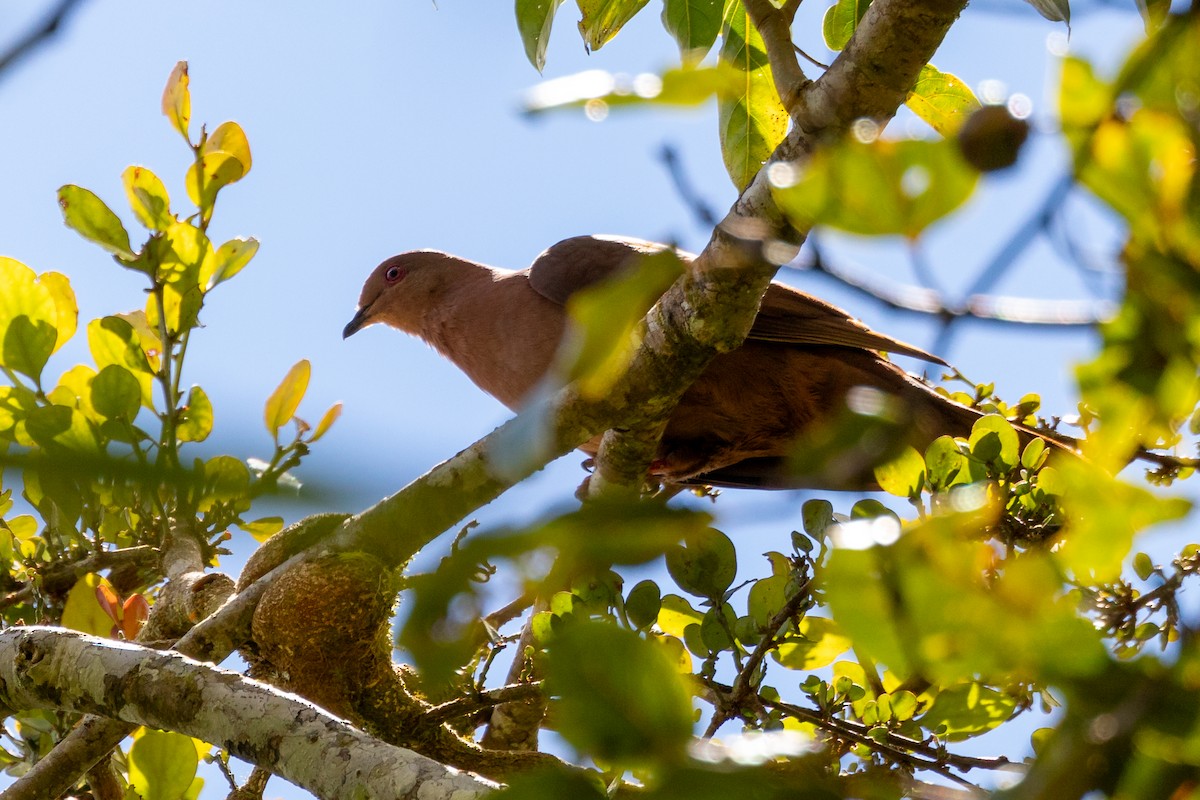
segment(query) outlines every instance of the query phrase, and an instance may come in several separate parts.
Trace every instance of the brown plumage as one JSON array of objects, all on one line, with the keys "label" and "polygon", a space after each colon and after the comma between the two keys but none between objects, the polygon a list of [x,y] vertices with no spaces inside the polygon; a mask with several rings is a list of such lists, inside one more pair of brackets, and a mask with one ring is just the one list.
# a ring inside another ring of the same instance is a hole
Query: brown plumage
[{"label": "brown plumage", "polygon": [[[872,465],[898,442],[923,448],[940,434],[967,435],[980,413],[948,400],[885,359],[879,351],[903,354],[942,364],[942,360],[913,346],[874,332],[833,305],[775,282],[768,289],[746,342],[735,351],[717,356],[682,398],[669,420],[652,473],[666,481],[771,488],[802,486],[839,489],[873,487]],[[346,337],[378,321],[422,338],[462,369],[476,384],[515,411],[548,371],[568,321],[563,304],[572,293],[608,276],[639,255],[655,252],[665,246],[638,240],[585,236],[563,240],[542,253],[527,270],[505,271],[436,251],[413,251],[390,258],[377,267],[364,284],[358,312],[343,332]],[[851,418],[850,427],[871,431],[831,459],[794,460],[797,450],[826,452],[840,422]],[[892,424],[874,425],[848,414],[850,406],[883,406]],[[581,448],[594,455],[598,439]]]}]

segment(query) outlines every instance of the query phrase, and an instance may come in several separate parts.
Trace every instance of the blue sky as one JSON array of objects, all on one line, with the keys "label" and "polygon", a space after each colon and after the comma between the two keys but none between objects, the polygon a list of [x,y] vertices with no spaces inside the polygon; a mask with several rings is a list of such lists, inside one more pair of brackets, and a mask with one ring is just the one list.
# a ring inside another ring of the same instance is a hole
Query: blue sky
[{"label": "blue sky", "polygon": [[[379,327],[342,342],[364,276],[383,258],[408,248],[435,247],[500,266],[521,268],[550,243],[579,233],[618,233],[702,247],[706,237],[678,196],[656,154],[665,143],[678,149],[693,186],[721,213],[736,197],[721,166],[714,109],[611,115],[601,124],[567,112],[532,120],[519,114],[522,93],[540,80],[524,56],[509,3],[393,2],[268,4],[214,0],[203,4],[85,2],[56,40],[0,77],[0,254],[69,276],[79,298],[82,322],[142,305],[141,281],[63,226],[54,195],[58,185],[74,182],[95,191],[137,228],[124,206],[120,174],[129,163],[149,166],[179,199],[189,154],[158,108],[163,84],[177,59],[190,61],[194,125],[237,119],[249,137],[255,163],[246,180],[222,193],[215,216],[214,239],[253,234],[263,246],[248,270],[211,295],[190,350],[185,382],[203,384],[215,407],[216,429],[203,454],[269,455],[261,410],[266,397],[295,360],[310,358],[314,375],[302,413],[314,420],[334,400],[345,401],[344,415],[299,473],[325,493],[304,502],[263,507],[293,519],[319,507],[355,511],[397,489],[507,419],[508,412],[420,342]],[[1045,99],[1057,72],[1045,42],[1064,33],[1017,0],[995,0],[967,10],[934,62],[974,86],[992,78],[1033,99],[1037,124],[1053,129],[1053,106]],[[986,180],[980,195],[953,221],[934,228],[926,252],[943,284],[963,288],[1063,171],[1065,161],[1052,136],[1035,136],[1018,171]],[[1093,335],[967,324],[943,354],[975,380],[994,380],[1005,397],[1040,391],[1050,414],[1073,412],[1070,364],[1091,352]],[[561,11],[548,52],[546,78],[594,68],[633,73],[670,66],[676,47],[659,23],[657,2],[600,52],[585,55],[569,2]],[[757,555],[792,528],[805,494],[730,492],[716,508],[741,549],[744,578],[767,573]],[[572,454],[479,514],[484,524],[528,518],[568,501],[582,474]],[[931,321],[896,315],[818,275],[785,270],[780,278],[843,305],[879,329],[926,347],[936,333]],[[1039,244],[997,290],[1041,297],[1082,297],[1082,281]],[[1075,20],[1070,47],[1113,63],[1142,29],[1133,11],[1093,13]],[[914,281],[903,250],[895,241],[869,242],[829,238],[837,258],[900,283]],[[54,3],[32,1],[0,5],[0,41],[6,41]],[[1099,254],[1117,241],[1085,198],[1075,198],[1086,240]],[[822,56],[818,4],[809,0],[799,29],[806,50]],[[87,356],[80,335],[47,370],[56,375]],[[899,133],[920,128],[903,115],[893,127]],[[843,512],[854,500],[834,501]]]}]

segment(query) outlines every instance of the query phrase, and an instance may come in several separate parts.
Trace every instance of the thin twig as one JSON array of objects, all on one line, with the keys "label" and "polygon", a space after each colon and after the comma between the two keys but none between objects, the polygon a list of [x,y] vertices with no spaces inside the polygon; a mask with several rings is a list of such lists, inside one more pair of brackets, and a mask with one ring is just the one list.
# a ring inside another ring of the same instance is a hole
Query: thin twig
[{"label": "thin twig", "polygon": [[12,43],[8,50],[0,55],[0,78],[5,71],[23,58],[29,55],[39,46],[45,43],[60,31],[64,23],[72,12],[81,4],[82,0],[60,0],[59,4],[36,26]]},{"label": "thin twig", "polygon": [[542,682],[514,684],[466,697],[460,698],[435,706],[424,715],[424,719],[430,724],[440,723],[455,719],[464,718],[504,703],[524,701],[541,697],[542,691]]},{"label": "thin twig", "polygon": [[[159,558],[159,549],[148,545],[143,545],[111,551],[104,551],[90,555],[75,562],[55,565],[46,571],[41,582],[43,590],[50,590],[69,580],[73,583],[79,576],[105,569],[128,565],[150,565]],[[0,599],[0,610],[33,599],[36,582],[31,580],[24,586],[7,594]]]}]

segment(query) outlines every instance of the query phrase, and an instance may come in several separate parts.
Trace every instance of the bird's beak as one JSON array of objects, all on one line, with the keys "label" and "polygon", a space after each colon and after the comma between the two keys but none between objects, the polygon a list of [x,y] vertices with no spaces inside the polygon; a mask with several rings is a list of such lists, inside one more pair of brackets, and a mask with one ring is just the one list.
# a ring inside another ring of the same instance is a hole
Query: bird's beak
[{"label": "bird's beak", "polygon": [[348,338],[362,328],[367,326],[371,321],[369,320],[370,304],[359,309],[351,321],[343,328],[343,339]]}]

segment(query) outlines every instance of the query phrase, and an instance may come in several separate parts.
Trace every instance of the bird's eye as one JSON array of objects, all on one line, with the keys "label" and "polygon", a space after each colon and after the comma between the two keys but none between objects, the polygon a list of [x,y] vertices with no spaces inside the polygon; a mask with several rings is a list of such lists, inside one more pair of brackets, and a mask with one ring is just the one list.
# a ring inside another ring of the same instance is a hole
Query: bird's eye
[{"label": "bird's eye", "polygon": [[385,278],[387,282],[391,284],[397,282],[406,276],[407,272],[406,270],[398,266],[390,266],[385,273]]}]

